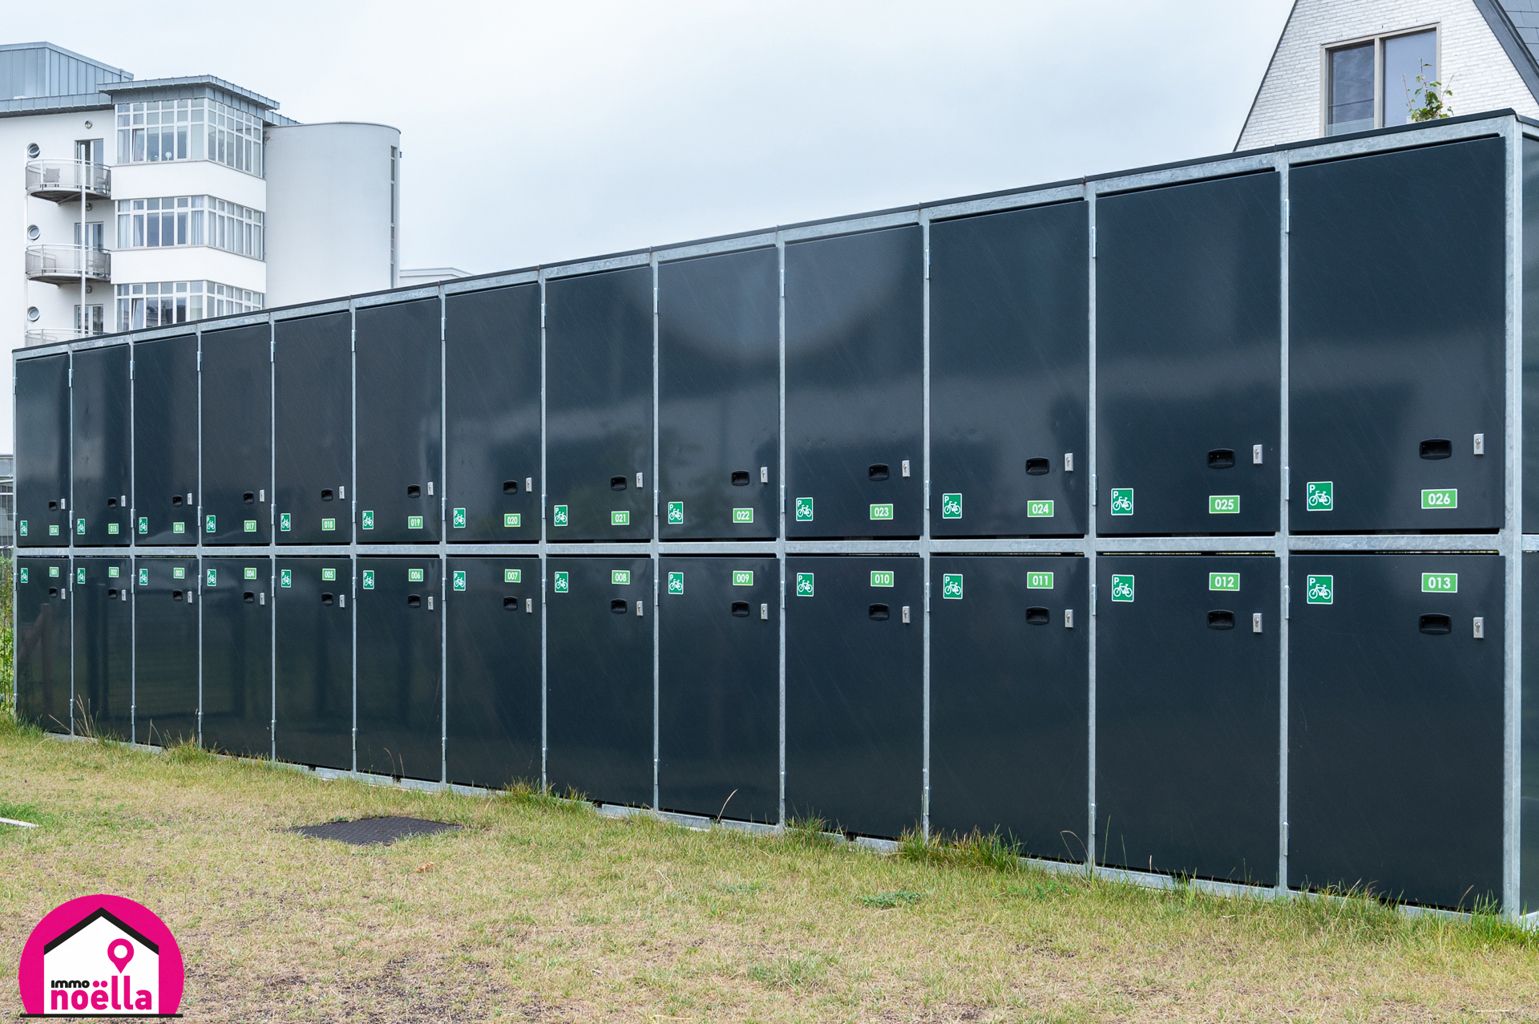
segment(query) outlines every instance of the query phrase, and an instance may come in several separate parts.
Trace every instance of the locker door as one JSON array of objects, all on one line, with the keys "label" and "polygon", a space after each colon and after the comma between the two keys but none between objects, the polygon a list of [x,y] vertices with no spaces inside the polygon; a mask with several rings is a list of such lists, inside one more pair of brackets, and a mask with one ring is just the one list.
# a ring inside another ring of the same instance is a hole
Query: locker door
[{"label": "locker door", "polygon": [[664,263],[659,266],[659,483],[662,512],[660,529],[664,538],[773,538],[778,531],[779,317],[779,257],[773,248]]},{"label": "locker door", "polygon": [[1539,910],[1539,635],[1531,624],[1539,620],[1530,601],[1539,596],[1539,554],[1524,552],[1522,563],[1522,582],[1525,599],[1524,630],[1521,645],[1522,670],[1520,740],[1521,787],[1520,882],[1519,909],[1527,914]]},{"label": "locker door", "polygon": [[922,523],[923,349],[923,245],[919,227],[905,226],[864,233],[792,243],[785,247],[787,522],[788,534],[800,537],[918,537]]},{"label": "locker door", "polygon": [[1088,215],[1083,202],[934,222],[931,227],[930,314],[932,492],[939,497],[930,525],[936,536],[1076,535],[1085,533],[1088,477]]},{"label": "locker door", "polygon": [[441,728],[443,695],[440,654],[441,583],[437,558],[426,557],[360,558],[357,621],[357,743],[359,772],[437,781],[442,778],[443,737]]},{"label": "locker door", "polygon": [[198,340],[194,334],[135,344],[134,351],[134,467],[133,526],[137,544],[174,545],[196,544],[208,524],[198,522]]},{"label": "locker door", "polygon": [[659,602],[659,802],[663,810],[770,823],[779,821],[779,567],[772,557],[668,557],[661,561],[662,584]]},{"label": "locker door", "polygon": [[1279,846],[1279,720],[1278,569],[1275,558],[1255,556],[1102,556],[1097,567],[1096,802],[1097,862],[1126,868],[1267,885],[1276,883]]},{"label": "locker door", "polygon": [[437,297],[357,309],[357,394],[359,539],[367,543],[430,543],[439,540],[442,502],[441,439],[441,306]]},{"label": "locker door", "polygon": [[349,313],[340,312],[277,322],[274,327],[275,351],[275,407],[276,471],[275,494],[278,543],[348,543],[352,540],[351,499],[353,427],[351,324]]},{"label": "locker door", "polygon": [[1277,174],[1263,173],[1108,196],[1097,199],[1098,529],[1102,534],[1213,534],[1274,533],[1278,527],[1280,400],[1280,188]]},{"label": "locker door", "polygon": [[450,588],[446,598],[447,662],[447,778],[454,783],[498,788],[517,782],[539,786],[542,766],[542,691],[540,647],[541,613],[541,578],[538,558],[449,558]]},{"label": "locker door", "polygon": [[999,832],[1033,856],[1080,862],[1087,856],[1089,728],[1088,627],[1088,575],[1084,559],[1073,557],[944,556],[932,558],[930,818],[932,830],[959,835]]},{"label": "locker door", "polygon": [[893,838],[920,824],[923,783],[922,619],[924,590],[919,559],[909,556],[884,557],[795,557],[787,561],[786,813],[789,818],[814,818],[845,832]]},{"label": "locker door", "polygon": [[650,266],[554,280],[546,282],[547,439],[546,454],[552,540],[560,541],[648,539],[651,535],[653,286]]},{"label": "locker door", "polygon": [[351,566],[346,556],[325,558],[278,558],[279,577],[276,601],[277,655],[275,678],[276,753],[279,760],[343,770],[353,768],[353,684]]},{"label": "locker door", "polygon": [[15,413],[17,434],[16,489],[17,543],[19,547],[60,546],[68,545],[70,477],[70,422],[69,355],[61,354],[37,358],[15,361]]},{"label": "locker door", "polygon": [[54,733],[70,733],[72,696],[69,585],[69,565],[67,559],[17,558],[16,595],[15,674],[18,718]]},{"label": "locker door", "polygon": [[266,759],[272,754],[272,609],[271,562],[267,557],[204,559],[205,586],[201,599],[203,622],[202,651],[202,745],[211,750]]},{"label": "locker door", "polygon": [[73,652],[75,704],[74,709],[74,734],[130,741],[134,739],[133,699],[132,622],[130,563],[125,559],[93,557],[74,560],[74,597]]},{"label": "locker door", "polygon": [[550,577],[547,616],[547,776],[550,787],[559,794],[572,789],[597,802],[648,806],[653,798],[653,752],[652,595],[649,560],[642,558],[592,558],[552,557],[549,562]]},{"label": "locker door", "polygon": [[74,353],[71,396],[72,437],[71,454],[75,506],[71,514],[75,546],[126,546],[130,541],[128,529],[132,424],[130,414],[129,345],[120,345]]},{"label": "locker door", "polygon": [[454,294],[445,299],[445,374],[448,534],[450,542],[481,542],[538,540],[539,532],[541,355],[540,288],[534,283],[505,288]]},{"label": "locker door", "polygon": [[135,561],[134,668],[136,741],[166,748],[186,740],[197,743],[199,698],[198,675],[199,568],[196,559],[141,558]]},{"label": "locker door", "polygon": [[[1503,558],[1484,555],[1294,555],[1291,560],[1289,716],[1289,882],[1299,887],[1360,886],[1387,896],[1467,910],[1501,894],[1503,823]],[[1475,637],[1475,617],[1481,617],[1484,637]]]},{"label": "locker door", "polygon": [[[1495,530],[1501,526],[1504,506],[1504,406],[1505,290],[1505,142],[1491,138],[1296,167],[1290,183],[1290,527],[1298,532]],[[1428,258],[1437,262],[1435,284],[1413,269]],[[1484,455],[1476,451],[1475,436],[1482,435]]]},{"label": "locker door", "polygon": [[[266,323],[232,329],[206,332],[201,337],[203,534],[204,544],[266,544],[270,538],[272,489],[272,399],[271,328]],[[207,533],[208,517],[213,517],[215,532]]]}]

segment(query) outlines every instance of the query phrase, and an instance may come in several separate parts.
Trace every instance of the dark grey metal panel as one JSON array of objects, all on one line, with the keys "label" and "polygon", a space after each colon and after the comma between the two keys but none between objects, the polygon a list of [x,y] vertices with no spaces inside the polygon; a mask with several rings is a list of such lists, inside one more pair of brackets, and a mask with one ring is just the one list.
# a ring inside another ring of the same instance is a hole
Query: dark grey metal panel
[{"label": "dark grey metal panel", "polygon": [[[1280,188],[1277,174],[1263,173],[1102,197],[1097,202],[1096,289],[1098,458],[1097,524],[1102,534],[1206,534],[1273,533],[1278,527],[1280,408]],[[1262,446],[1262,463],[1254,464],[1253,447]]]},{"label": "dark grey metal panel", "polygon": [[[271,427],[272,423],[272,394],[271,329],[266,323],[251,326],[204,333],[201,338],[202,440],[202,506],[204,517],[202,540],[205,544],[267,544],[271,533],[272,471]],[[214,518],[215,532],[207,533],[207,517]]]},{"label": "dark grey metal panel", "polygon": [[1088,648],[1088,570],[1082,557],[941,556],[932,559],[930,775],[930,819],[933,832],[958,834],[998,832],[1032,856],[1082,861],[1087,857],[1089,701]]},{"label": "dark grey metal panel", "polygon": [[[919,536],[923,515],[923,235],[916,225],[793,243],[785,246],[787,533],[798,538]],[[910,476],[901,474],[904,460],[909,462]]]},{"label": "dark grey metal panel", "polygon": [[356,311],[358,537],[366,543],[412,542],[429,543],[439,539],[442,495],[441,447],[441,305],[435,296],[404,303],[365,307]]},{"label": "dark grey metal panel", "polygon": [[[1523,447],[1523,533],[1539,533],[1539,142],[1525,137],[1522,142],[1522,236],[1523,250],[1521,254],[1522,315]],[[1500,453],[1492,448],[1492,458]]]},{"label": "dark grey metal panel", "polygon": [[69,355],[63,354],[15,362],[16,490],[17,545],[21,547],[60,546],[66,545],[71,519],[69,510],[70,468]]},{"label": "dark grey metal panel", "polygon": [[17,558],[15,660],[17,717],[56,734],[70,732],[70,707],[72,702],[69,564],[65,559]]},{"label": "dark grey metal panel", "polygon": [[661,561],[658,704],[659,804],[665,810],[771,823],[779,819],[779,569],[774,557],[668,557]]},{"label": "dark grey metal panel", "polygon": [[930,362],[931,382],[932,534],[939,536],[1083,535],[1087,524],[1088,454],[1088,216],[1084,202],[1057,205],[932,223],[930,234]]},{"label": "dark grey metal panel", "polygon": [[448,296],[445,315],[445,384],[446,418],[448,537],[451,542],[477,542],[535,540],[539,536],[540,440],[540,288],[532,284]]},{"label": "dark grey metal panel", "polygon": [[[1269,885],[1276,882],[1278,859],[1279,702],[1278,564],[1271,556],[1101,556],[1097,584],[1096,813],[1098,862],[1125,868]],[[1238,578],[1239,591],[1213,589],[1212,574]],[[1254,632],[1254,615],[1261,615],[1261,633]]]},{"label": "dark grey metal panel", "polygon": [[779,258],[772,248],[664,263],[659,266],[659,448],[660,530],[663,538],[773,538],[778,531],[779,319]]},{"label": "dark grey metal panel", "polygon": [[[1296,532],[1497,530],[1504,514],[1504,392],[1505,285],[1505,143],[1491,138],[1294,168],[1290,180],[1290,528]],[[1437,502],[1423,509],[1423,490],[1457,489],[1457,508]],[[1320,482],[1333,484],[1329,503],[1319,498]],[[1475,434],[1484,434],[1485,455],[1474,454]]]},{"label": "dark grey metal panel", "polygon": [[[1412,902],[1468,909],[1501,895],[1503,824],[1503,558],[1487,555],[1294,555],[1291,560],[1289,719],[1289,883],[1296,887],[1359,887]],[[1476,616],[1483,617],[1484,639],[1473,635]]]},{"label": "dark grey metal panel", "polygon": [[551,539],[561,541],[647,539],[651,534],[653,285],[651,267],[639,267],[549,281],[546,286],[546,461]]},{"label": "dark grey metal panel", "polygon": [[541,619],[541,578],[538,558],[451,557],[448,561],[450,586],[446,601],[447,708],[446,729],[447,778],[450,782],[499,788],[517,782],[538,787],[541,778],[542,698],[540,647]]},{"label": "dark grey metal panel", "polygon": [[1521,643],[1521,731],[1519,752],[1521,768],[1520,797],[1520,911],[1528,913],[1539,911],[1539,639],[1533,623],[1539,622],[1539,609],[1529,602],[1539,601],[1539,554],[1524,552],[1522,562],[1524,605],[1524,630]]},{"label": "dark grey metal panel", "polygon": [[[643,558],[588,558],[554,557],[549,560],[547,624],[546,769],[549,786],[559,794],[571,790],[597,802],[639,805],[651,804],[653,792],[653,694],[650,562]],[[616,582],[615,573],[628,573],[629,583]]]},{"label": "dark grey metal panel", "polygon": [[277,559],[279,577],[276,595],[275,747],[278,760],[349,770],[353,760],[353,677],[351,584],[352,568],[346,556]]},{"label": "dark grey metal panel", "polygon": [[204,586],[200,600],[202,612],[202,741],[206,749],[261,758],[271,757],[272,683],[272,614],[271,562],[268,558],[231,558],[204,559]]},{"label": "dark grey metal panel", "polygon": [[207,523],[198,523],[198,340],[194,334],[135,344],[133,385],[134,389],[134,493],[132,498],[134,535],[138,544],[196,544],[199,531],[206,531]]},{"label": "dark grey metal panel", "polygon": [[71,447],[74,505],[71,514],[74,545],[126,545],[130,543],[129,511],[131,443],[130,390],[130,350],[126,344],[74,353],[71,393],[72,439]]},{"label": "dark grey metal panel", "polygon": [[440,668],[441,589],[438,559],[430,557],[360,558],[357,618],[357,770],[392,776],[431,780],[442,779],[442,678]]},{"label": "dark grey metal panel", "polygon": [[347,543],[352,540],[351,507],[353,425],[351,322],[349,313],[341,312],[278,322],[275,326],[275,498],[279,543]]},{"label": "dark grey metal panel", "polygon": [[72,650],[75,694],[74,734],[128,740],[133,733],[132,622],[130,563],[126,558],[89,557],[76,559],[74,565]]},{"label": "dark grey metal panel", "polygon": [[[923,782],[923,583],[920,559],[911,556],[877,557],[824,556],[787,559],[786,746],[786,813],[789,818],[814,818],[847,832],[893,838],[920,825]],[[888,573],[890,586],[873,586],[872,573]]]},{"label": "dark grey metal panel", "polygon": [[199,700],[198,675],[199,568],[196,559],[139,558],[134,565],[134,631],[135,737],[138,742],[168,747],[184,741],[196,741]]}]

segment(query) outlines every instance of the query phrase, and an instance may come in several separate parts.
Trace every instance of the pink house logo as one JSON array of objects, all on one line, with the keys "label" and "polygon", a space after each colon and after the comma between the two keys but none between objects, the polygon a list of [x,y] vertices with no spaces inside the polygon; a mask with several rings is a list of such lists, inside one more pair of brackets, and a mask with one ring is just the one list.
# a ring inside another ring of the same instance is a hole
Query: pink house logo
[{"label": "pink house logo", "polygon": [[181,953],[170,931],[156,915],[138,903],[118,896],[102,894],[74,899],[54,909],[36,926],[23,949],[18,974],[24,1013],[29,1015],[168,1016],[178,1014],[184,978]]}]

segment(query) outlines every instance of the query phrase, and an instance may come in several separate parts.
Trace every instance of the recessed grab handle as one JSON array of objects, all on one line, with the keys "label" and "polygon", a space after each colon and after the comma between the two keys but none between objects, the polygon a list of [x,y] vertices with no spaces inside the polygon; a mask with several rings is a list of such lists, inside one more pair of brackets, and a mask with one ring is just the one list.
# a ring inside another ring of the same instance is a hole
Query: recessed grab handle
[{"label": "recessed grab handle", "polygon": [[[172,600],[175,602],[180,602],[184,600],[184,592],[181,590],[173,590],[171,593]],[[115,592],[109,590],[109,596],[115,596]]]},{"label": "recessed grab handle", "polygon": [[889,479],[890,475],[890,468],[888,464],[882,463],[875,463],[868,466],[868,479],[871,481],[884,481]]},{"label": "recessed grab handle", "polygon": [[1034,457],[1026,460],[1025,465],[1025,471],[1027,475],[1035,476],[1046,475],[1051,471],[1051,460],[1047,458]]},{"label": "recessed grab handle", "polygon": [[320,596],[322,605],[329,607],[334,605],[336,601],[335,595],[329,592],[323,592]]},{"label": "recessed grab handle", "polygon": [[506,610],[517,610],[519,606],[519,599],[515,596],[505,596],[503,599],[503,608]]},{"label": "recessed grab handle", "polygon": [[1028,607],[1025,616],[1027,624],[1036,625],[1045,625],[1049,623],[1051,616],[1048,608],[1044,607]]},{"label": "recessed grab handle", "polygon": [[108,599],[118,599],[118,588],[109,588],[107,592]]},{"label": "recessed grab handle", "polygon": [[408,485],[406,488],[406,494],[409,499],[416,499],[421,497],[422,489],[420,485]]},{"label": "recessed grab handle", "polygon": [[628,613],[628,601],[621,599],[613,599],[610,604],[610,609],[613,614],[623,615]]},{"label": "recessed grab handle", "polygon": [[617,476],[612,476],[610,482],[610,487],[612,491],[624,491],[627,487],[627,478],[622,474]]},{"label": "recessed grab handle", "polygon": [[242,500],[244,504],[251,505],[255,503],[256,497],[254,492],[247,491],[243,493]]},{"label": "recessed grab handle", "polygon": [[420,608],[422,604],[422,598],[418,595],[407,595],[407,605],[412,608]]},{"label": "recessed grab handle", "polygon": [[1452,620],[1450,615],[1433,613],[1419,616],[1418,627],[1420,632],[1429,635],[1446,635],[1452,633]]},{"label": "recessed grab handle", "polygon": [[733,471],[730,478],[732,486],[742,487],[743,486],[748,486],[751,480],[751,474],[747,471]]},{"label": "recessed grab handle", "polygon": [[886,621],[890,619],[890,609],[888,605],[883,603],[871,604],[868,609],[868,618],[873,621]]},{"label": "recessed grab handle", "polygon": [[243,603],[250,604],[256,603],[256,593],[249,591],[245,591],[243,594]]},{"label": "recessed grab handle", "polygon": [[1448,439],[1432,438],[1421,441],[1419,447],[1420,458],[1427,460],[1439,460],[1451,458],[1452,453],[1452,442]]},{"label": "recessed grab handle", "polygon": [[334,494],[333,489],[325,488],[321,490],[320,495],[322,501],[332,501],[334,498]]},{"label": "recessed grab handle", "polygon": [[1232,468],[1235,464],[1235,450],[1226,448],[1216,448],[1209,451],[1207,457],[1207,464],[1209,468],[1218,469]]},{"label": "recessed grab handle", "polygon": [[519,485],[517,479],[509,479],[502,482],[502,492],[508,495],[517,494],[519,490]]},{"label": "recessed grab handle", "polygon": [[750,613],[750,606],[748,602],[744,601],[735,601],[731,603],[731,614],[735,617],[748,617]]},{"label": "recessed grab handle", "polygon": [[1231,630],[1235,628],[1235,616],[1233,612],[1228,610],[1212,610],[1207,613],[1207,622],[1208,628],[1218,630]]}]

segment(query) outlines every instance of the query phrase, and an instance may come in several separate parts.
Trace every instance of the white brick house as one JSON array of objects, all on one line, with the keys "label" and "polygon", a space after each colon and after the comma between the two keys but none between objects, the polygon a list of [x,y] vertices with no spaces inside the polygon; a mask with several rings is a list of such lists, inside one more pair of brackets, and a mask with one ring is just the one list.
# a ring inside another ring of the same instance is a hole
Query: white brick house
[{"label": "white brick house", "polygon": [[1235,147],[1242,150],[1407,122],[1411,105],[1419,105],[1417,75],[1451,88],[1453,113],[1460,115],[1510,108],[1523,115],[1539,118],[1539,0],[1296,0]]}]

